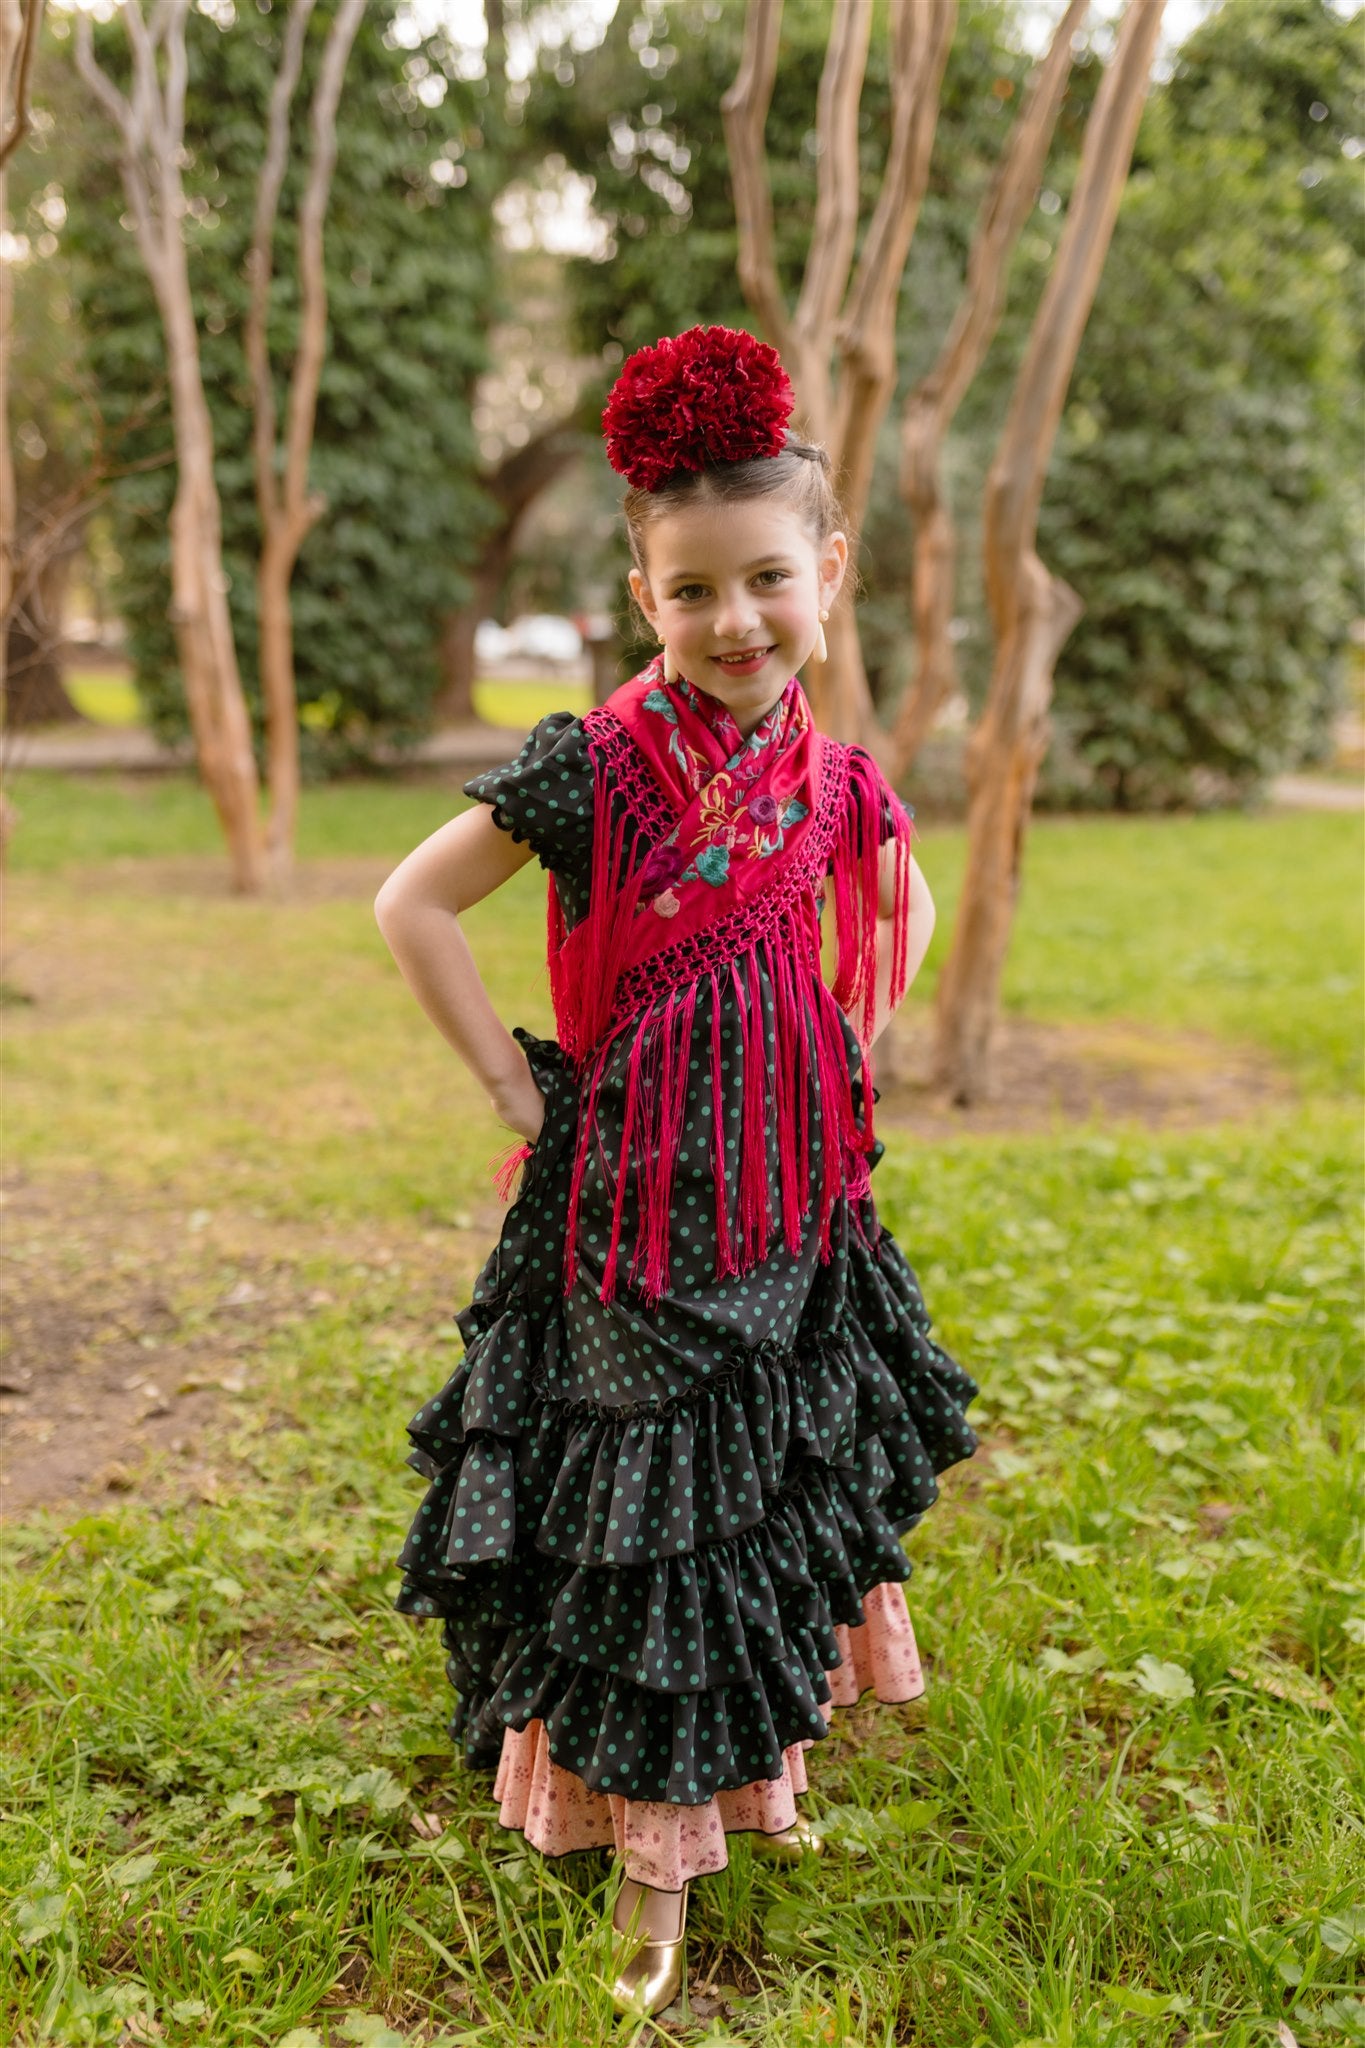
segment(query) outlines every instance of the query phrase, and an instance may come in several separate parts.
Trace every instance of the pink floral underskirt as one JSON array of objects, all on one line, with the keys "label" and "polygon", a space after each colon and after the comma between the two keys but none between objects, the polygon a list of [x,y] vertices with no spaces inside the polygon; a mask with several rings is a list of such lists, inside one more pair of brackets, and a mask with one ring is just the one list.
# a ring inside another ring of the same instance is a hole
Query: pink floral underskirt
[{"label": "pink floral underskirt", "polygon": [[[551,1760],[544,1721],[536,1718],[522,1730],[506,1729],[493,1789],[502,1826],[523,1832],[527,1842],[548,1856],[589,1848],[612,1848],[622,1860],[626,1877],[658,1889],[678,1890],[686,1879],[716,1872],[728,1865],[727,1833],[739,1831],[779,1832],[795,1823],[797,1796],[808,1790],[805,1754],[814,1738],[804,1738],[784,1750],[782,1775],[720,1791],[702,1805],[642,1801],[590,1789],[578,1776]],[[901,1582],[880,1582],[863,1597],[864,1624],[834,1626],[842,1662],[827,1674],[832,1698],[820,1707],[827,1724],[835,1707],[854,1705],[869,1685],[882,1703],[901,1703],[920,1697],[926,1688]]]}]

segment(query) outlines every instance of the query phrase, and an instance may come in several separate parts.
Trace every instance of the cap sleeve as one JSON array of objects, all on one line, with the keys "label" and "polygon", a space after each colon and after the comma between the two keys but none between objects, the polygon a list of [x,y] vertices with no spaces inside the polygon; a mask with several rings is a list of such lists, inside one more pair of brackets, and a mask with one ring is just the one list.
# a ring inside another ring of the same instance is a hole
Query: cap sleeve
[{"label": "cap sleeve", "polygon": [[530,844],[543,867],[578,877],[587,871],[590,861],[592,818],[592,775],[583,721],[571,711],[547,713],[532,729],[515,759],[470,778],[463,785],[464,794],[492,805],[494,822],[519,842]]}]

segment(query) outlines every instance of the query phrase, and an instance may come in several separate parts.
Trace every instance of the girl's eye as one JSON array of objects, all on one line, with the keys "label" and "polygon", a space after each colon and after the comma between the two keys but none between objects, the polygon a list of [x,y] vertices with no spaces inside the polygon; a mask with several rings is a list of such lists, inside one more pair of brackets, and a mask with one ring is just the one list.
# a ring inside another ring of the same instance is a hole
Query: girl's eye
[{"label": "girl's eye", "polygon": [[[682,587],[673,593],[675,601],[690,602],[695,594],[704,592],[705,586],[694,584]],[[786,580],[786,573],[778,568],[760,572],[756,580],[761,582],[766,578],[772,577],[779,581]]]}]

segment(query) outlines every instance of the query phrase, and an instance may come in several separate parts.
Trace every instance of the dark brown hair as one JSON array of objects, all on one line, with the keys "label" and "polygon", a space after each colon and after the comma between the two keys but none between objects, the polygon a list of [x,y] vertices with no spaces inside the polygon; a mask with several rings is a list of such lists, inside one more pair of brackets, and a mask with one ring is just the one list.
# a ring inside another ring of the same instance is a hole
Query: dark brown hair
[{"label": "dark brown hair", "polygon": [[[858,582],[854,559],[857,544],[834,488],[831,459],[822,445],[804,440],[787,428],[784,449],[777,455],[707,465],[699,470],[679,469],[654,491],[628,486],[621,504],[634,567],[646,578],[645,537],[650,523],[684,506],[774,497],[797,514],[818,552],[833,532],[843,531],[849,538],[848,576],[855,590]],[[640,613],[640,621],[647,635],[653,630]]]}]

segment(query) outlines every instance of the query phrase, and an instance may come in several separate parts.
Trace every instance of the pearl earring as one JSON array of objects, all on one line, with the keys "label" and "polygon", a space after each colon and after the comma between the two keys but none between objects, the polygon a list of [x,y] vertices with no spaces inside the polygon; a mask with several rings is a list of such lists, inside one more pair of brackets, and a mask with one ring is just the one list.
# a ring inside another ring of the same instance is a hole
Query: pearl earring
[{"label": "pearl earring", "polygon": [[661,643],[663,647],[663,668],[664,678],[667,683],[676,685],[680,679],[680,674],[677,669],[666,643]]},{"label": "pearl earring", "polygon": [[821,609],[819,613],[819,624],[813,653],[816,660],[823,665],[828,659],[828,648],[822,623],[830,618],[828,609]]}]

